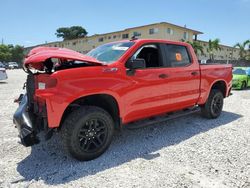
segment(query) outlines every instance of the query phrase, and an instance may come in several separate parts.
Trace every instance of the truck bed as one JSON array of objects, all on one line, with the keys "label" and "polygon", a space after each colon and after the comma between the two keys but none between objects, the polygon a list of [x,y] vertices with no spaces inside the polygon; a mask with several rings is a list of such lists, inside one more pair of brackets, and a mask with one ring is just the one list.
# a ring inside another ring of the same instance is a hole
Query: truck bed
[{"label": "truck bed", "polygon": [[[221,80],[226,82],[227,84],[228,82],[227,89],[225,96],[226,97],[230,94],[230,90],[232,86],[232,81],[231,83],[232,77],[232,65],[230,64],[202,64],[200,65],[201,77],[201,81],[200,88],[201,92],[200,97],[200,103],[205,103],[205,101],[210,90],[210,86],[212,86],[215,81],[217,81]],[[217,78],[221,78],[218,80],[217,79]]]}]

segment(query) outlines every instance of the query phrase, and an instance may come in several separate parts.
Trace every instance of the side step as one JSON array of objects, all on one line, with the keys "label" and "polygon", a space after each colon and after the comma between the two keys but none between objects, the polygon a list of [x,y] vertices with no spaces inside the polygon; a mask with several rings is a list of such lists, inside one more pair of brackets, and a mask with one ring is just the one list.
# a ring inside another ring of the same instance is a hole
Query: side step
[{"label": "side step", "polygon": [[200,112],[200,108],[199,106],[195,106],[195,107],[190,108],[179,111],[168,113],[164,116],[160,116],[152,117],[147,119],[141,120],[134,122],[126,124],[123,125],[124,128],[131,129],[136,129],[144,127],[153,125],[157,123],[160,123],[177,118],[188,115],[195,113]]}]

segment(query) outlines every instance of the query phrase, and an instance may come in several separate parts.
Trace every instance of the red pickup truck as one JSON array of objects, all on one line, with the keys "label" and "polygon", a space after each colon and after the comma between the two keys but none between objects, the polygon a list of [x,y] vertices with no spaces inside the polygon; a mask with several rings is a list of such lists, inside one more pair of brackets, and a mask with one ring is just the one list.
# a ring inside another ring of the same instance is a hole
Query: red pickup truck
[{"label": "red pickup truck", "polygon": [[[162,40],[135,39],[131,40],[121,41],[106,44],[96,48],[85,55],[68,49],[43,47],[33,48],[24,61],[24,69],[27,73],[26,92],[17,99],[19,106],[14,115],[14,122],[19,131],[22,144],[26,146],[30,146],[39,142],[38,132],[43,132],[48,140],[54,131],[61,132],[64,148],[74,157],[79,160],[91,160],[101,155],[109,147],[115,129],[128,126],[137,122],[151,122],[154,116],[165,115],[169,117],[174,114],[192,112],[200,109],[202,115],[208,118],[217,118],[221,113],[223,106],[223,99],[229,96],[232,85],[232,65],[217,65],[213,64],[200,65],[192,47],[187,43]],[[149,117],[148,121],[142,120]]]}]

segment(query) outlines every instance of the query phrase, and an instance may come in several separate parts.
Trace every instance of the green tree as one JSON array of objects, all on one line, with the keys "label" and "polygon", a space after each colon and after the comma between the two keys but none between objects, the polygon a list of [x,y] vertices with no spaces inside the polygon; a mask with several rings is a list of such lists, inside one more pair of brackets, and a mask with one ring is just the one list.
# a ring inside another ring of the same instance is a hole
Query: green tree
[{"label": "green tree", "polygon": [[22,46],[18,45],[15,46],[11,45],[6,45],[2,44],[1,46],[0,44],[0,61],[4,62],[8,62],[11,61],[16,62],[21,65],[22,61],[24,57],[24,48]]},{"label": "green tree", "polygon": [[221,48],[219,44],[220,43],[220,39],[217,38],[213,40],[210,39],[210,41],[209,39],[207,51],[209,54],[210,59],[213,60],[214,60],[214,53],[219,50],[221,50]]},{"label": "green tree", "polygon": [[11,52],[12,56],[11,57],[11,61],[16,62],[21,65],[22,62],[24,57],[24,47],[19,45],[15,45],[12,49],[11,47]]},{"label": "green tree", "polygon": [[241,60],[244,60],[249,58],[248,55],[248,54],[250,51],[250,40],[247,40],[242,43],[238,43],[234,45],[234,47],[239,48],[239,55]]},{"label": "green tree", "polygon": [[194,51],[196,54],[197,56],[199,52],[201,54],[203,55],[204,54],[203,47],[200,43],[201,42],[196,41],[190,42],[191,41],[186,42],[188,43],[193,47]]},{"label": "green tree", "polygon": [[0,61],[2,62],[6,62],[10,61],[12,55],[10,50],[9,46],[2,44],[0,46]]},{"label": "green tree", "polygon": [[79,26],[73,26],[71,27],[62,27],[57,29],[55,34],[58,38],[62,37],[65,40],[74,39],[87,36],[88,33],[87,32],[83,27]]}]

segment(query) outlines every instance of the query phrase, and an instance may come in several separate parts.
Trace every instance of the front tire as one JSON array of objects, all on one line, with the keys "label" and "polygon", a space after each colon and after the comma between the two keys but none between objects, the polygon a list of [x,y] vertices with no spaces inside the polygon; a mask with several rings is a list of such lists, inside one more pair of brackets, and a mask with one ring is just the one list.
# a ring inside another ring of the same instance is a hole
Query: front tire
[{"label": "front tire", "polygon": [[62,126],[62,136],[64,149],[73,157],[81,161],[86,161],[94,159],[98,157],[104,153],[107,149],[111,143],[114,131],[114,122],[110,114],[103,109],[98,107],[92,106],[84,106],[74,111],[67,117]]},{"label": "front tire", "polygon": [[214,119],[220,116],[221,113],[223,108],[224,98],[224,97],[221,91],[216,89],[212,89],[206,102],[202,107],[201,105],[201,110],[202,116],[207,118],[210,119]]}]

